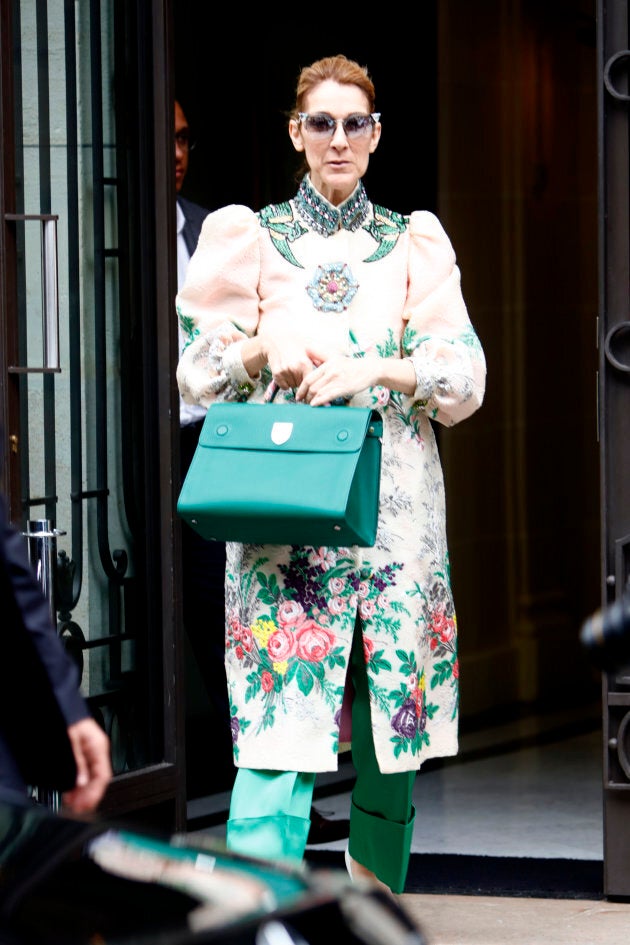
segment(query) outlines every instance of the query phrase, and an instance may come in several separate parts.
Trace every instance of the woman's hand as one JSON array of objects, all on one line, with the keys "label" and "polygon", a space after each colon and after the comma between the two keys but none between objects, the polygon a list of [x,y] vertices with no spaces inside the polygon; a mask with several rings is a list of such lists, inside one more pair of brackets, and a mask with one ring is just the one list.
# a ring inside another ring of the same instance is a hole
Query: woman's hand
[{"label": "woman's hand", "polygon": [[[341,355],[336,355],[319,364],[305,376],[296,393],[296,400],[305,402],[315,406],[327,404],[339,399],[350,400],[355,394],[379,383],[379,358],[357,358]],[[319,359],[314,352],[309,352],[316,363]]]},{"label": "woman's hand", "polygon": [[301,384],[305,376],[313,370],[313,363],[307,352],[304,340],[298,336],[285,333],[279,342],[273,337],[262,336],[266,358],[274,380],[278,387],[285,390],[296,388]]},{"label": "woman's hand", "polygon": [[314,364],[307,350],[307,344],[303,337],[288,330],[263,332],[245,341],[242,349],[243,363],[250,376],[255,377],[264,366],[268,365],[274,381],[279,388],[286,390],[297,388],[302,382],[304,377],[312,371]]},{"label": "woman's hand", "polygon": [[296,392],[296,399],[317,406],[328,404],[338,399],[349,400],[356,394],[371,387],[381,386],[412,396],[418,384],[413,363],[407,358],[382,358],[374,356],[356,357],[336,354],[326,359],[322,353],[310,348],[308,353],[315,366],[304,378]]}]

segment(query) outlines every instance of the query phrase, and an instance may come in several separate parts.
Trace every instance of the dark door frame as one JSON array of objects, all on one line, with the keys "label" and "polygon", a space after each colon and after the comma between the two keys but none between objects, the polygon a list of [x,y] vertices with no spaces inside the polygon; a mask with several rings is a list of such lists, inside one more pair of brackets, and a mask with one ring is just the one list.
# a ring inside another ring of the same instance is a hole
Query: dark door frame
[{"label": "dark door frame", "polygon": [[[606,608],[628,589],[630,578],[630,442],[628,436],[628,419],[630,415],[630,363],[628,339],[630,330],[630,195],[629,168],[630,164],[629,123],[630,84],[627,77],[630,64],[628,0],[598,0],[599,158],[599,255],[600,277],[599,328],[599,419],[601,488],[602,608]],[[630,665],[603,675],[604,754],[603,763],[604,851],[604,893],[609,898],[629,898],[630,893],[630,670]]]},{"label": "dark door frame", "polygon": [[[149,748],[125,773],[116,775],[101,806],[101,813],[151,823],[167,830],[186,829],[185,753],[178,536],[175,511],[178,455],[177,398],[174,370],[178,342],[172,304],[176,293],[174,187],[172,141],[173,87],[172,0],[133,1],[112,0],[111,11],[116,26],[112,44],[115,54],[117,178],[95,175],[94,187],[119,187],[119,244],[116,250],[121,273],[119,309],[134,321],[121,332],[123,379],[121,397],[127,399],[123,413],[128,428],[125,434],[137,460],[130,488],[138,514],[134,537],[138,567],[122,597],[135,622],[133,629],[143,673],[141,707]],[[10,498],[12,520],[19,521],[23,511],[18,456],[9,447],[19,433],[19,385],[7,367],[15,363],[18,265],[14,224],[8,216],[15,212],[16,194],[14,89],[12,25],[20,13],[19,0],[0,6],[0,81],[2,120],[0,131],[0,415],[2,446],[0,484]],[[100,6],[92,2],[90,9],[95,34],[90,40],[100,43]],[[64,7],[66,29],[74,29],[74,3]],[[93,129],[100,123],[99,102],[92,95]],[[112,250],[96,246],[103,257]]]}]

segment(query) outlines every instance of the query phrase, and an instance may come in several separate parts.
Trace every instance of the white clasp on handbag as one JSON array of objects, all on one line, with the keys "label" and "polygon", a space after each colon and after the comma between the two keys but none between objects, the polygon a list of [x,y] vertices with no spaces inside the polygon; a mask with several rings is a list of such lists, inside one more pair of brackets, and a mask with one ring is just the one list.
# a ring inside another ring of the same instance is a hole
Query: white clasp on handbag
[{"label": "white clasp on handbag", "polygon": [[274,444],[281,445],[287,442],[290,438],[292,434],[294,424],[290,422],[282,422],[278,421],[273,424],[271,432],[271,439]]}]

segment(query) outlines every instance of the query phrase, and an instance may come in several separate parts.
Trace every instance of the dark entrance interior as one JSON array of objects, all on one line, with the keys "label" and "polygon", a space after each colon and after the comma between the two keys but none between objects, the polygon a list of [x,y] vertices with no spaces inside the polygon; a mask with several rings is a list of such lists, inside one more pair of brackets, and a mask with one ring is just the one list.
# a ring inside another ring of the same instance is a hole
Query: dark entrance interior
[{"label": "dark entrance interior", "polygon": [[[376,86],[384,133],[365,180],[371,199],[402,213],[423,207],[437,211],[457,249],[465,297],[488,359],[488,386],[484,407],[461,430],[439,431],[446,479],[453,580],[460,635],[462,727],[493,725],[512,714],[593,703],[597,714],[602,682],[581,651],[577,637],[581,621],[600,605],[599,475],[596,414],[597,210],[596,36],[595,3],[578,0],[550,5],[537,0],[468,4],[458,0],[419,4],[412,22],[405,14],[370,25],[339,9],[319,23],[312,13],[271,21],[267,13],[226,11],[220,30],[209,9],[186,1],[175,4],[175,87],[197,137],[183,194],[210,209],[236,202],[257,208],[288,197],[294,190],[295,156],[285,128],[299,69],[320,56],[342,52],[368,66]],[[189,798],[218,784],[222,777],[210,769],[208,709],[193,662],[189,661],[188,734]]]},{"label": "dark entrance interior", "polygon": [[221,37],[231,37],[226,46],[218,34],[216,19],[209,6],[179,1],[174,7],[176,34],[176,91],[195,130],[197,145],[191,156],[185,196],[211,209],[231,203],[242,203],[257,209],[268,203],[285,199],[293,192],[296,157],[286,131],[288,109],[292,108],[296,79],[301,68],[319,57],[342,53],[367,66],[377,88],[377,108],[382,112],[383,138],[365,179],[373,201],[405,213],[420,207],[433,209],[436,199],[436,3],[422,3],[414,15],[422,20],[414,26],[413,54],[401,51],[401,23],[370,28],[356,25],[357,14],[336,10],[327,36],[314,29],[309,16],[296,14],[275,24],[262,12],[250,12],[245,29],[240,12],[225,10],[227,21],[221,28]]}]

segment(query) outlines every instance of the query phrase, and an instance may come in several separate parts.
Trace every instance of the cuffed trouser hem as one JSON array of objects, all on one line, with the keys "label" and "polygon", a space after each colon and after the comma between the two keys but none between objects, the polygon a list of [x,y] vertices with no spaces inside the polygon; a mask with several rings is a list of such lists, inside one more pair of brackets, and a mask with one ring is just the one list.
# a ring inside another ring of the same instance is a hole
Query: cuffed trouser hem
[{"label": "cuffed trouser hem", "polygon": [[241,854],[277,861],[300,861],[303,857],[310,825],[310,819],[286,815],[278,815],[253,818],[230,819],[227,823],[226,841],[228,849]]},{"label": "cuffed trouser hem", "polygon": [[415,818],[415,809],[413,809],[409,823],[401,824],[367,812],[358,807],[352,801],[350,816],[350,835],[349,852],[352,858],[372,872],[396,894],[404,892],[410,856]]}]

